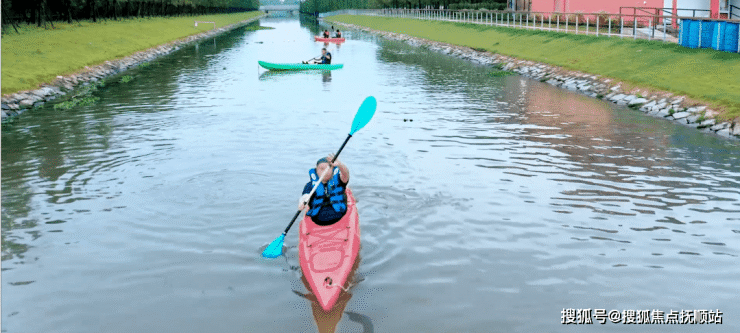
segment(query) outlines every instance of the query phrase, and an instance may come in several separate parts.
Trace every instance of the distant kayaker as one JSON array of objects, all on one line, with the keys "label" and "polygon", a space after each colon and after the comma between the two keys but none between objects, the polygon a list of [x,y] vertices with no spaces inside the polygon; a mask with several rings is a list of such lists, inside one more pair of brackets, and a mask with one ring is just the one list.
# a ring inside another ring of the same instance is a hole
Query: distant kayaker
[{"label": "distant kayaker", "polygon": [[322,54],[319,58],[315,58],[310,60],[306,62],[307,61],[302,62],[305,64],[331,64],[331,57],[332,59],[331,53],[327,52],[327,48],[322,48]]},{"label": "distant kayaker", "polygon": [[330,38],[330,34],[329,30],[325,30],[323,33],[323,37],[326,38]]},{"label": "distant kayaker", "polygon": [[[344,215],[347,210],[347,202],[346,189],[349,179],[349,171],[346,165],[339,161],[338,159],[331,164],[333,153],[328,156],[318,160],[316,168],[309,171],[311,179],[304,187],[303,194],[299,201],[298,209],[302,211],[305,207],[304,202],[308,202],[308,209],[306,215],[311,217],[314,223],[321,225],[330,225],[340,220]],[[309,197],[309,194],[318,180],[321,182],[313,196]],[[326,170],[330,170],[324,177],[319,180],[319,178]]]},{"label": "distant kayaker", "polygon": [[340,31],[338,30],[336,30],[336,33],[335,38],[342,38],[342,35]]}]

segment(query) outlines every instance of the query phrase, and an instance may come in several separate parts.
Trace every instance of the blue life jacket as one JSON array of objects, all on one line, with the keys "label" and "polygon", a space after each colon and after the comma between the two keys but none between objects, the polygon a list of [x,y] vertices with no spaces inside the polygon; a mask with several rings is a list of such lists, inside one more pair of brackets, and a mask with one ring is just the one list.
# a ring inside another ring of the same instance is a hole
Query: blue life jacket
[{"label": "blue life jacket", "polygon": [[[339,213],[343,213],[347,211],[345,190],[340,181],[339,169],[335,167],[333,171],[333,175],[326,185],[322,184],[318,186],[313,199],[310,205],[311,208],[307,211],[306,215],[312,217],[317,215],[322,207],[331,205],[334,210]],[[308,171],[313,185],[320,181],[315,169],[315,168]]]}]

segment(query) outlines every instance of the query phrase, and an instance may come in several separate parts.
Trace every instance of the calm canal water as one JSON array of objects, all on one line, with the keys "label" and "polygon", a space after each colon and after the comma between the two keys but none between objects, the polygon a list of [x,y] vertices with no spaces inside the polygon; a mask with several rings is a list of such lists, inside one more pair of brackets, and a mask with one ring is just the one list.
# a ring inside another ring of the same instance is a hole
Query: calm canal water
[{"label": "calm canal water", "polygon": [[[525,78],[488,76],[489,68],[355,31],[346,31],[347,43],[327,46],[342,70],[275,74],[258,68],[256,61],[295,62],[317,56],[324,44],[311,41],[320,26],[293,18],[265,18],[259,23],[273,30],[240,29],[184,49],[130,73],[130,83],[109,82],[98,94],[98,103],[62,112],[46,107],[23,115],[2,130],[2,332],[315,332],[336,326],[338,332],[640,332],[727,332],[740,330],[740,144]],[[358,200],[362,234],[361,260],[356,271],[356,284],[332,315],[324,316],[311,307],[298,265],[296,225],[288,236],[286,256],[270,261],[259,256],[265,245],[278,236],[294,213],[300,193],[316,160],[339,147],[362,100],[372,94],[379,102],[374,120],[351,140],[340,158],[351,168],[350,184]],[[561,326],[563,308],[619,310],[722,310],[722,325],[630,325],[618,324]]]}]

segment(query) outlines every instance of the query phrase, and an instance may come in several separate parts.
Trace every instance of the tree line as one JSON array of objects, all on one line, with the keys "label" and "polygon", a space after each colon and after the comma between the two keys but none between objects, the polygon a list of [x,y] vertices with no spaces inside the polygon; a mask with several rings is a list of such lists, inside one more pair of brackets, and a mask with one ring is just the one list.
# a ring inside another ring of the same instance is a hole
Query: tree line
[{"label": "tree line", "polygon": [[69,23],[81,20],[91,20],[95,22],[100,19],[113,19],[139,17],[189,15],[195,15],[215,13],[225,13],[255,10],[259,9],[259,0],[2,0],[2,25],[4,30],[9,24],[16,28],[19,23],[34,24],[40,26],[57,21],[65,21]]},{"label": "tree line", "polygon": [[505,10],[508,0],[409,0],[306,0],[300,4],[300,11],[304,13],[314,14],[345,9],[369,9],[392,8],[421,8],[438,9],[442,6],[446,9],[474,9]]}]

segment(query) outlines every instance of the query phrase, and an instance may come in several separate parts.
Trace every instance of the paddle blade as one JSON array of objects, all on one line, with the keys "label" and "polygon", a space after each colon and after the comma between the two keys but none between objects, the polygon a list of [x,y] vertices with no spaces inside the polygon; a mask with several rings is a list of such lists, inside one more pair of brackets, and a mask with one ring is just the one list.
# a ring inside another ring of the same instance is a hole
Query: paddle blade
[{"label": "paddle blade", "polygon": [[282,234],[271,242],[263,252],[261,256],[268,258],[276,258],[282,255],[282,251],[285,235],[286,234]]},{"label": "paddle blade", "polygon": [[369,96],[364,100],[359,109],[353,121],[351,130],[349,135],[352,135],[359,130],[365,126],[372,118],[376,110],[377,105],[377,101],[373,96]]}]

